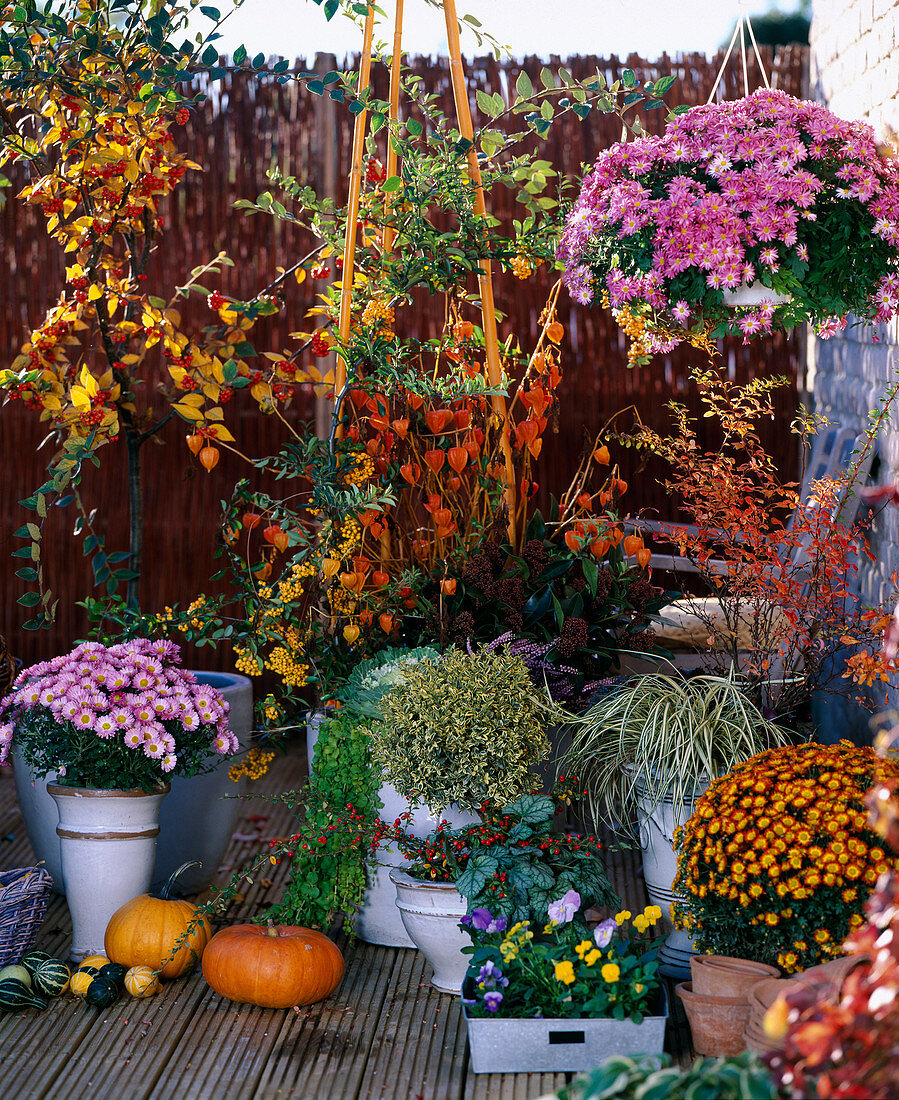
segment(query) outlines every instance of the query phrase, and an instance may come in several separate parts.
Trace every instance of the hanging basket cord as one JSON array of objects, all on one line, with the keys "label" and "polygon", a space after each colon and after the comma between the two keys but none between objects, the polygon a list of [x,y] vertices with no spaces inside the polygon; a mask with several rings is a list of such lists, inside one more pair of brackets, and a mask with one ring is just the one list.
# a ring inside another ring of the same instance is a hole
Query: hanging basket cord
[{"label": "hanging basket cord", "polygon": [[708,104],[712,103],[727,66],[739,34],[744,90],[744,96],[749,97],[748,67],[745,34],[748,32],[756,59],[765,87],[770,89],[771,85],[760,55],[758,46],[749,17],[741,11],[734,29],[728,48],[707,101]]}]

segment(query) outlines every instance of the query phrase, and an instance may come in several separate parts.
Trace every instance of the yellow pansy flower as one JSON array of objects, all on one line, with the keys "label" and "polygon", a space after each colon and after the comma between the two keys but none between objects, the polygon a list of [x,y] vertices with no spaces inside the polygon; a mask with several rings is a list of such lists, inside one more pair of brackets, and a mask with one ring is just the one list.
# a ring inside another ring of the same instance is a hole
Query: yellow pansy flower
[{"label": "yellow pansy flower", "polygon": [[616,922],[619,926],[623,923],[623,921],[631,919],[632,914],[629,910],[625,910],[615,914],[614,918]]},{"label": "yellow pansy flower", "polygon": [[554,973],[557,980],[567,985],[572,984],[575,980],[575,976],[571,960],[564,960],[555,964]]},{"label": "yellow pansy flower", "polygon": [[595,948],[586,955],[585,962],[588,967],[592,967],[597,961],[599,959],[603,957],[603,953]]},{"label": "yellow pansy flower", "polygon": [[620,977],[620,969],[618,965],[611,963],[606,963],[601,969],[601,975],[604,981],[608,983],[613,983],[618,981]]},{"label": "yellow pansy flower", "polygon": [[588,940],[582,940],[577,946],[575,950],[580,959],[584,959],[585,956],[594,946],[592,942]]}]

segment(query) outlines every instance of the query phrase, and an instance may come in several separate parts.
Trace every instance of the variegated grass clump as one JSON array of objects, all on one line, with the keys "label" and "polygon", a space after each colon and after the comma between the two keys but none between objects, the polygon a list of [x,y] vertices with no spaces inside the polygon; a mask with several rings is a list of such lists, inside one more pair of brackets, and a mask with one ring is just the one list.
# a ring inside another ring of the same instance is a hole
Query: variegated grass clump
[{"label": "variegated grass clump", "polygon": [[422,661],[408,669],[403,680],[386,695],[381,705],[382,723],[372,731],[372,749],[375,760],[382,766],[386,780],[414,805],[425,805],[436,814],[452,803],[469,812],[488,802],[504,806],[534,787],[534,768],[550,752],[545,727],[547,703],[540,698],[521,659],[504,652],[479,650],[469,654],[458,650],[449,651],[440,659]]},{"label": "variegated grass clump", "polygon": [[708,783],[759,752],[788,742],[787,732],[767,719],[747,695],[743,682],[732,674],[726,677],[705,675],[686,678],[651,673],[630,680],[592,705],[581,717],[572,720],[572,746],[564,765],[580,777],[587,791],[588,808],[596,824],[603,821],[626,827],[637,819],[637,798],[644,798],[648,814],[662,801],[671,801],[676,808],[692,801]]}]

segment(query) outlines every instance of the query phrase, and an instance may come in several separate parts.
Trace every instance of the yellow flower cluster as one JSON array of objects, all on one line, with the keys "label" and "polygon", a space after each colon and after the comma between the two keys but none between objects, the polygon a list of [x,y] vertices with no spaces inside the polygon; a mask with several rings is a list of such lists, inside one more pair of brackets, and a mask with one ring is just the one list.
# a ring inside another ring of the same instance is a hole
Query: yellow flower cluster
[{"label": "yellow flower cluster", "polygon": [[297,599],[302,595],[304,586],[303,582],[310,577],[314,576],[316,572],[315,566],[310,563],[294,563],[287,577],[279,582],[278,593],[280,600],[287,602]]},{"label": "yellow flower cluster", "polygon": [[246,649],[235,644],[232,649],[235,655],[235,667],[238,672],[253,677],[261,675],[263,670],[263,664],[260,658]]},{"label": "yellow flower cluster", "polygon": [[362,314],[361,320],[363,325],[372,325],[381,323],[383,329],[388,329],[394,324],[394,311],[389,302],[383,299],[375,298],[368,302]]},{"label": "yellow flower cluster", "polygon": [[[349,456],[350,462],[344,474],[344,479],[348,485],[358,485],[363,484],[374,476],[375,471],[374,460],[366,452],[354,452]],[[346,538],[357,536],[361,528],[357,521],[348,518],[344,523],[339,537]],[[353,546],[357,545],[354,541]]]},{"label": "yellow flower cluster", "polygon": [[510,266],[513,274],[520,280],[524,280],[530,277],[533,272],[534,268],[529,258],[524,255],[517,255],[511,261]]},{"label": "yellow flower cluster", "polygon": [[264,751],[258,746],[252,746],[243,760],[234,762],[229,769],[229,779],[236,783],[244,776],[251,780],[259,779],[266,774],[270,764],[276,754],[271,751]]},{"label": "yellow flower cluster", "polygon": [[685,897],[674,905],[676,922],[699,938],[701,945],[729,955],[741,952],[723,949],[723,925],[730,920],[733,934],[766,945],[770,958],[789,972],[839,953],[843,936],[861,923],[863,904],[880,874],[898,865],[869,826],[864,792],[876,782],[899,777],[899,763],[879,758],[874,750],[845,743],[832,746],[812,744],[782,747],[757,755],[714,783],[699,801],[693,816],[675,835],[679,871],[673,888]]},{"label": "yellow flower cluster", "polygon": [[273,648],[265,663],[266,667],[278,674],[285,684],[289,686],[304,686],[307,680],[309,668],[308,663],[297,662],[287,649],[279,646]]},{"label": "yellow flower cluster", "polygon": [[509,929],[500,945],[500,949],[503,959],[507,962],[517,957],[522,946],[528,941],[534,939],[534,933],[530,929],[530,922],[524,921],[515,924]]}]

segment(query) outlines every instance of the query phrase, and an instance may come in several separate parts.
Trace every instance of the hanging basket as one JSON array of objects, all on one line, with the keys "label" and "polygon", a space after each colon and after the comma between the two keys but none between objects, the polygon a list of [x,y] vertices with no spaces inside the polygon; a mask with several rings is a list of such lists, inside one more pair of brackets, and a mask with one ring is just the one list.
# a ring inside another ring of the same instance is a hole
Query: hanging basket
[{"label": "hanging basket", "polygon": [[731,290],[723,290],[724,304],[731,308],[744,307],[757,307],[766,302],[772,303],[775,307],[792,301],[792,295],[780,293],[757,280],[749,284],[743,284]]},{"label": "hanging basket", "polygon": [[[741,99],[695,107],[670,120],[664,134],[615,145],[600,154],[569,215],[557,254],[566,269],[565,282],[573,297],[584,304],[601,298],[650,356],[686,340],[702,346],[729,333],[747,340],[804,323],[815,325],[822,338],[834,334],[850,313],[860,321],[886,323],[899,313],[899,162],[882,154],[873,130],[866,123],[842,120],[817,103],[800,101],[780,90],[763,89]],[[758,286],[759,275],[773,286]]]},{"label": "hanging basket", "polygon": [[0,873],[0,967],[16,962],[32,948],[43,919],[52,883],[50,874],[40,866],[16,869]]}]

